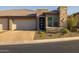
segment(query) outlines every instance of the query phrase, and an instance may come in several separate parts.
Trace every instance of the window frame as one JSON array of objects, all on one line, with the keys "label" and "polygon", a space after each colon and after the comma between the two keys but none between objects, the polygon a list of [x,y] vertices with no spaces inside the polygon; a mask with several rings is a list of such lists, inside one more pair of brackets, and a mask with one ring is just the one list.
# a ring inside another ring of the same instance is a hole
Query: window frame
[{"label": "window frame", "polygon": [[[52,27],[52,16],[48,16],[48,27]],[[51,17],[51,26],[50,23],[49,18]]]},{"label": "window frame", "polygon": [[[54,16],[48,16],[48,27],[60,27],[58,26],[60,25],[55,26],[54,23],[58,23],[59,24],[58,18],[56,19],[58,20],[54,21],[55,18],[53,20],[53,17],[57,17],[58,16],[52,15]],[[49,26],[49,17],[52,17],[51,25],[53,26]]]}]

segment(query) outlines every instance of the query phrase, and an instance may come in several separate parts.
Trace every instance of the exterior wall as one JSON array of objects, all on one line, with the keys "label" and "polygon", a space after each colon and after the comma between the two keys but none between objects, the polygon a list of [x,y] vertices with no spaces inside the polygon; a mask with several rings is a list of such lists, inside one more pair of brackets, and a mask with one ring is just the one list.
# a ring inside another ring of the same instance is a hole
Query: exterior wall
[{"label": "exterior wall", "polygon": [[9,26],[8,28],[8,18],[0,18],[0,30],[8,30]]},{"label": "exterior wall", "polygon": [[[14,18],[11,17],[7,18],[0,18],[0,30],[9,30],[22,29],[23,26],[25,30],[26,29],[30,29],[28,30],[32,29],[33,30],[34,29],[35,31],[36,27],[36,19],[34,18]],[[22,28],[17,28],[17,25],[21,27]]]},{"label": "exterior wall", "polygon": [[35,30],[36,28],[36,19],[34,18],[14,18],[12,27],[13,29],[17,29],[22,30],[20,29],[27,30]]},{"label": "exterior wall", "polygon": [[59,18],[60,22],[59,20],[60,24],[60,27],[67,27],[67,7],[63,6],[62,6],[58,8],[59,12],[59,16],[60,20]]},{"label": "exterior wall", "polygon": [[[8,29],[8,26],[9,26],[9,28],[10,30],[15,30],[16,29],[17,25],[16,25],[16,21],[18,23],[20,22],[21,25],[21,22],[19,20],[26,20],[26,23],[29,24],[28,26],[30,27],[31,23],[34,21],[35,23],[33,27],[35,26],[35,28],[37,28],[39,30],[39,17],[41,17],[44,12],[48,12],[48,10],[47,9],[38,9],[36,10],[36,14],[37,14],[36,19],[35,18],[13,18],[11,17],[9,18],[9,25],[8,25],[8,18],[6,19],[5,18],[2,19],[2,18],[0,18],[0,29],[4,29],[4,28],[7,28]],[[59,11],[59,15],[57,14],[59,18],[59,25],[60,27],[67,27],[67,7],[64,6],[58,8],[58,11]],[[47,19],[48,18],[48,15],[44,16],[46,21],[46,29],[48,27],[48,19]],[[30,12],[28,12],[29,14]],[[3,24],[5,24],[4,26]],[[7,20],[5,21],[5,20]],[[2,23],[4,23],[2,24]],[[22,26],[23,27],[23,25]],[[22,12],[23,13],[23,12]],[[35,12],[34,13],[35,13]],[[18,21],[17,20],[18,20]],[[23,22],[24,23],[24,22]],[[29,22],[29,23],[28,23]],[[30,22],[31,22],[31,23]],[[30,23],[30,24],[29,23]],[[27,25],[26,26],[27,26]]]},{"label": "exterior wall", "polygon": [[[59,19],[58,15],[59,16],[58,14],[53,14],[51,15],[46,15],[46,31],[49,32],[47,31],[52,31],[58,29],[58,27],[48,27],[48,17],[52,16],[50,17],[54,16],[57,16],[58,18]],[[58,22],[57,24],[59,24],[59,20]],[[53,24],[53,23],[52,22],[52,24]]]},{"label": "exterior wall", "polygon": [[41,16],[44,12],[48,12],[48,9],[38,9],[36,10],[37,18],[37,30],[39,30],[39,17],[41,17]]},{"label": "exterior wall", "polygon": [[13,18],[9,18],[9,30],[14,30],[15,28],[14,27]]}]

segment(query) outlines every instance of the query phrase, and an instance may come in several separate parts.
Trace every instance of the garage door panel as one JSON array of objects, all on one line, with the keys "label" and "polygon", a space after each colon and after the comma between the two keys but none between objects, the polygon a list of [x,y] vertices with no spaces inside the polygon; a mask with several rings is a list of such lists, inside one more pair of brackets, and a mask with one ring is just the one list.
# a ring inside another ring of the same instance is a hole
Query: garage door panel
[{"label": "garage door panel", "polygon": [[31,30],[36,29],[36,21],[34,20],[15,20],[14,22],[16,25],[16,29],[23,30],[21,29],[26,30]]},{"label": "garage door panel", "polygon": [[8,30],[8,19],[6,18],[0,18],[1,22],[0,20],[0,23],[2,26],[3,31],[4,30]]}]

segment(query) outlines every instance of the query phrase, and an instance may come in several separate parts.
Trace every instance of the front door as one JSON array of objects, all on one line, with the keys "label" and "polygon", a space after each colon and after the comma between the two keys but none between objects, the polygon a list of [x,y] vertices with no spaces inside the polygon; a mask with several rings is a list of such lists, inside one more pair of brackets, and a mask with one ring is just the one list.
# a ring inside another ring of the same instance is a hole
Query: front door
[{"label": "front door", "polygon": [[45,17],[40,17],[39,20],[39,29],[41,30],[45,30]]}]

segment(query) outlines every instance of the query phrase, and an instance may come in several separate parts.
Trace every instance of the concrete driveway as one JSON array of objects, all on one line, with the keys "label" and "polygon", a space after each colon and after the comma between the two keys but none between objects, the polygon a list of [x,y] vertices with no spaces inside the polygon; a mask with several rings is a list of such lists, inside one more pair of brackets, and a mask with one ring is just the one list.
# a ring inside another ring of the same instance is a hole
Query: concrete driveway
[{"label": "concrete driveway", "polygon": [[1,33],[0,34],[0,44],[7,44],[11,43],[12,44],[19,43],[23,43],[27,41],[28,40],[33,40],[35,33],[35,31],[28,31],[19,30],[15,31],[8,31]]}]

